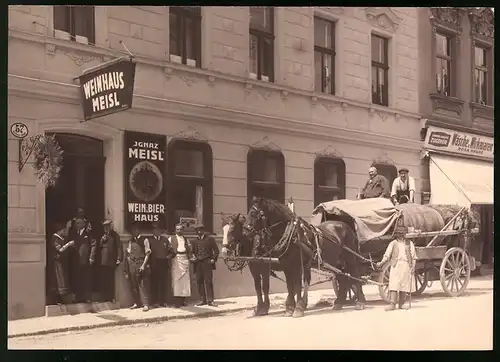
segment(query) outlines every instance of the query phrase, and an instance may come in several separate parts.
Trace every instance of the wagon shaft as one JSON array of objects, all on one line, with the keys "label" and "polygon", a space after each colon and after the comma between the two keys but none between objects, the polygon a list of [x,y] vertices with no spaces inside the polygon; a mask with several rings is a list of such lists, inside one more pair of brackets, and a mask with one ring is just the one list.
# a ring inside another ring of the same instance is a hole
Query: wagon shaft
[{"label": "wagon shaft", "polygon": [[280,262],[277,258],[261,257],[226,257],[225,260],[230,261],[238,261],[257,262],[261,262],[271,263],[275,264]]}]

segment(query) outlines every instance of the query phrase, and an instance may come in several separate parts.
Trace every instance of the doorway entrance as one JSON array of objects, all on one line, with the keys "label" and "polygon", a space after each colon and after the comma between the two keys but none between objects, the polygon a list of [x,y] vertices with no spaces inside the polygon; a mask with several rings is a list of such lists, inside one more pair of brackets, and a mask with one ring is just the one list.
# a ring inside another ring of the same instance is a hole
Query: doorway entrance
[{"label": "doorway entrance", "polygon": [[[76,214],[77,208],[84,208],[86,218],[92,223],[92,233],[94,238],[102,232],[102,221],[105,215],[104,184],[105,157],[103,151],[103,141],[84,136],[72,134],[56,133],[55,137],[58,143],[63,150],[63,164],[56,186],[46,189],[45,217],[46,221],[47,243],[49,247],[51,235],[55,232],[54,227],[55,223],[59,221],[65,222],[73,218]],[[50,281],[46,277],[47,283],[47,304],[53,304]],[[45,259],[49,262],[49,258]]]},{"label": "doorway entrance", "polygon": [[493,258],[494,240],[494,208],[492,204],[482,205],[479,207],[481,219],[480,224],[480,238],[483,242],[483,246],[481,258],[481,263],[488,267],[492,267]]}]

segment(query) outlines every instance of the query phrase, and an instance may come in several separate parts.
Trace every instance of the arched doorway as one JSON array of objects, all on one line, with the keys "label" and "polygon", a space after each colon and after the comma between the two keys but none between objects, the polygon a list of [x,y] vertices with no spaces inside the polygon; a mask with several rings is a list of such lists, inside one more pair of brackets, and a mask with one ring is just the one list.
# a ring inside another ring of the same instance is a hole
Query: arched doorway
[{"label": "arched doorway", "polygon": [[[58,221],[68,221],[76,214],[77,208],[83,208],[87,218],[92,224],[94,238],[101,233],[102,223],[105,213],[104,186],[104,172],[105,162],[103,141],[88,137],[74,134],[56,133],[55,137],[63,151],[63,165],[56,185],[46,190],[45,214],[48,242],[54,231],[54,224]],[[47,303],[52,304],[50,293],[50,283],[47,279]]]}]

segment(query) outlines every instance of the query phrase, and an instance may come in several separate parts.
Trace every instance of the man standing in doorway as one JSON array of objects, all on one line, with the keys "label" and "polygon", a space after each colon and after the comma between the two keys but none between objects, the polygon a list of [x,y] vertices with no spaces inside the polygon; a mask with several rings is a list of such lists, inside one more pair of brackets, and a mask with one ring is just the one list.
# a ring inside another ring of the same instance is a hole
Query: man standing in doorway
[{"label": "man standing in doorway", "polygon": [[82,218],[80,219],[84,220],[86,231],[89,235],[89,237],[92,231],[92,226],[89,220],[85,217],[85,213],[83,208],[77,208],[76,216],[67,222],[67,226],[69,230],[70,235],[71,234],[75,232],[76,225],[76,219],[78,218]]},{"label": "man standing in doorway", "polygon": [[116,267],[123,261],[123,248],[118,233],[113,230],[113,225],[111,220],[105,220],[103,223],[104,232],[102,236],[97,242],[93,243],[90,256],[90,263],[93,264],[98,263],[99,289],[102,301],[115,301],[115,275]]},{"label": "man standing in doorway", "polygon": [[73,266],[74,288],[77,302],[82,302],[91,303],[91,274],[90,263],[91,237],[87,229],[84,218],[77,217],[74,224],[75,228],[71,240],[74,240],[74,245],[76,250],[75,257],[72,261],[73,262]]},{"label": "man standing in doorway", "polygon": [[189,260],[192,259],[192,254],[190,244],[183,234],[183,226],[179,223],[175,228],[175,235],[169,237],[169,240],[173,254],[172,267],[171,271],[172,277],[173,294],[175,301],[175,307],[179,308],[182,306],[187,306],[187,300],[191,295],[191,282],[190,275]]},{"label": "man standing in doorway", "polygon": [[132,224],[131,230],[132,238],[129,242],[126,252],[127,256],[127,260],[126,277],[129,281],[134,302],[131,309],[139,308],[142,304],[144,313],[145,312],[149,311],[150,299],[150,282],[151,272],[149,263],[149,259],[151,252],[150,244],[148,239],[140,234],[139,228],[139,224],[136,222]]},{"label": "man standing in doorway", "polygon": [[171,248],[168,239],[162,235],[162,230],[157,222],[152,223],[153,235],[150,242],[151,246],[151,294],[152,302],[155,307],[160,306],[167,306],[167,293],[170,289],[170,268],[169,257],[171,257]]},{"label": "man standing in doorway", "polygon": [[197,284],[201,300],[198,306],[206,305],[215,306],[214,301],[213,278],[213,271],[216,267],[216,263],[218,258],[219,250],[214,238],[206,233],[205,232],[203,224],[196,224],[195,229],[198,237],[192,241],[193,255],[192,260],[194,264]]},{"label": "man standing in doorway", "polygon": [[373,166],[369,168],[369,178],[366,184],[363,189],[358,196],[359,199],[378,198],[378,197],[389,198],[390,195],[389,184],[388,180],[383,176],[379,175],[376,167]]},{"label": "man standing in doorway", "polygon": [[393,181],[391,193],[391,198],[394,204],[414,203],[415,183],[414,178],[409,176],[409,170],[406,168],[401,168],[398,172],[399,176]]}]

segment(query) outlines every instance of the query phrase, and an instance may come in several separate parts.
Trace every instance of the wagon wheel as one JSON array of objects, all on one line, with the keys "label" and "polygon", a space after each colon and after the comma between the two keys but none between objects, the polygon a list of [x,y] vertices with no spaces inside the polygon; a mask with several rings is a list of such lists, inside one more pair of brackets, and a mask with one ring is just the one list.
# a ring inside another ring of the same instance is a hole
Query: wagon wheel
[{"label": "wagon wheel", "polygon": [[383,267],[381,271],[378,276],[378,283],[382,284],[384,285],[379,285],[379,294],[383,300],[390,304],[391,300],[390,302],[389,291],[389,275],[391,267],[391,263],[386,263]]},{"label": "wagon wheel", "polygon": [[421,295],[426,288],[428,284],[428,274],[426,270],[418,270],[420,271],[415,271],[414,278],[414,282],[413,282],[415,289],[412,293],[415,297]]},{"label": "wagon wheel", "polygon": [[470,280],[471,271],[470,260],[465,250],[458,247],[453,247],[446,252],[440,267],[440,279],[443,289],[449,296],[456,297],[464,293]]}]

